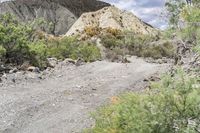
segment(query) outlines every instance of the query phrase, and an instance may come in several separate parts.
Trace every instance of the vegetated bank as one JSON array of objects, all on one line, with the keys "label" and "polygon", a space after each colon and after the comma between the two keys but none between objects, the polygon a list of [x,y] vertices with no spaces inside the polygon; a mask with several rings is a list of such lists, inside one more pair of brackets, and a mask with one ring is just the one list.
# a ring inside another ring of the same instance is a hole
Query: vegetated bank
[{"label": "vegetated bank", "polygon": [[172,57],[174,52],[174,47],[171,43],[167,41],[161,42],[163,44],[159,45],[154,41],[159,41],[159,36],[154,36],[139,34],[135,34],[135,32],[127,32],[112,28],[111,27],[103,29],[93,28],[88,27],[83,31],[87,38],[81,38],[81,40],[79,36],[67,37],[69,36],[56,36],[50,35],[41,30],[35,27],[35,25],[41,25],[45,21],[41,20],[35,21],[31,23],[26,24],[19,22],[10,14],[5,14],[0,16],[1,21],[0,22],[0,50],[1,64],[8,67],[1,67],[1,71],[5,71],[9,70],[13,66],[17,66],[17,68],[22,70],[27,68],[29,66],[35,66],[44,69],[48,67],[48,63],[47,58],[56,57],[54,58],[61,59],[69,58],[76,59],[80,59],[86,62],[96,61],[102,59],[101,51],[97,43],[99,37],[103,46],[106,51],[102,51],[106,54],[106,59],[110,59],[112,61],[121,60],[123,56],[130,55],[135,55],[143,57],[154,57],[152,58]]},{"label": "vegetated bank", "polygon": [[[172,15],[170,19],[171,28],[163,32],[163,38],[174,40],[177,42],[176,56],[174,56],[174,60],[175,65],[171,71],[163,76],[160,81],[151,83],[151,84],[147,90],[143,92],[131,92],[117,96],[111,100],[110,104],[104,106],[98,109],[93,115],[96,123],[93,128],[86,130],[86,132],[105,133],[129,133],[133,132],[144,133],[182,133],[186,132],[193,133],[200,133],[200,97],[199,99],[200,91],[200,46],[200,28],[198,24],[200,21],[200,15],[199,4],[197,1],[193,1],[193,6],[187,5],[184,3],[174,2],[169,0],[166,4],[169,12]],[[179,18],[173,14],[175,10],[180,10],[178,16],[182,16],[186,24],[183,28],[178,28],[175,20]],[[177,7],[180,3],[181,7]]]}]

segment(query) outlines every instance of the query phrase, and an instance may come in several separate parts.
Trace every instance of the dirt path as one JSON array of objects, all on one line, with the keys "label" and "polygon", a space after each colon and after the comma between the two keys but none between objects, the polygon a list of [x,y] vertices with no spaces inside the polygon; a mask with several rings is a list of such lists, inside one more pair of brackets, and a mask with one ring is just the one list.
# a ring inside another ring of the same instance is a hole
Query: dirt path
[{"label": "dirt path", "polygon": [[0,132],[5,133],[66,133],[81,132],[85,127],[90,127],[93,122],[88,113],[92,111],[97,107],[108,101],[110,97],[118,94],[121,92],[135,88],[136,83],[137,84],[145,78],[151,75],[165,70],[166,65],[150,64],[145,62],[141,59],[131,58],[132,63],[126,64],[106,62],[107,61],[100,61],[77,67],[73,65],[65,65],[57,67],[51,76],[42,80],[22,81],[19,83],[2,85],[0,88]]}]

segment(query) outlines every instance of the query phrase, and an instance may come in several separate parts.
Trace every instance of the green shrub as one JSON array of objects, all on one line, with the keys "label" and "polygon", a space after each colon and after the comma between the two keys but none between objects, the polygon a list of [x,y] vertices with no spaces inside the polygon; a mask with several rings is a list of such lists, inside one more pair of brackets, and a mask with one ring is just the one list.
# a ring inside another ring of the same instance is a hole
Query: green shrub
[{"label": "green shrub", "polygon": [[116,37],[122,34],[121,30],[117,29],[114,29],[110,27],[108,28],[106,28],[106,33],[108,33]]},{"label": "green shrub", "polygon": [[182,71],[178,71],[174,77],[167,75],[163,77],[161,81],[157,83],[153,83],[151,86],[151,90],[145,92],[135,93],[130,93],[124,94],[116,99],[112,100],[112,103],[100,108],[97,112],[93,114],[93,118],[94,118],[96,122],[95,126],[91,129],[90,129],[85,132],[100,133],[198,133],[200,129],[200,84],[199,77],[194,77],[187,75],[185,75]]},{"label": "green shrub", "polygon": [[36,41],[38,42],[34,42],[28,45],[30,50],[29,50],[32,55],[32,59],[30,59],[32,64],[32,65],[37,66],[41,68],[43,68],[47,67],[47,50],[48,52],[47,45],[42,41]]},{"label": "green shrub", "polygon": [[101,58],[100,51],[97,46],[88,42],[84,42],[80,41],[77,39],[73,37],[66,37],[59,40],[55,40],[51,42],[48,43],[48,56],[53,57],[59,58],[60,59],[69,58],[76,59],[80,58],[87,62],[89,62],[97,60]]},{"label": "green shrub", "polygon": [[30,37],[31,37],[33,30],[28,25],[24,25],[20,24],[15,20],[13,16],[9,14],[4,14],[6,15],[0,15],[0,43],[6,50],[6,54],[7,62],[10,63],[22,64],[25,60],[29,60],[31,58],[28,46]]},{"label": "green shrub", "polygon": [[[17,65],[21,65],[26,61],[30,62],[31,65],[37,66],[43,68],[47,66],[47,57],[55,57],[59,59],[70,58],[68,57],[73,57],[74,59],[81,58],[86,61],[94,61],[100,58],[100,54],[99,50],[96,46],[86,42],[82,42],[77,39],[78,38],[66,37],[63,38],[59,37],[55,37],[47,34],[42,31],[37,31],[39,30],[34,29],[35,25],[35,22],[29,25],[30,24],[22,24],[17,21],[12,15],[8,14],[3,14],[5,15],[0,15],[0,51],[0,57],[4,56],[5,58],[5,63],[13,63]],[[47,23],[42,20],[38,20],[37,24],[38,24],[45,28],[45,26]]]},{"label": "green shrub", "polygon": [[[127,34],[125,33],[118,37],[111,35],[102,36],[101,38],[103,46],[106,48],[113,51],[114,52],[118,55],[120,54],[122,55],[126,54],[139,56],[142,57],[149,57],[156,58],[168,57],[172,57],[174,54],[175,49],[172,43],[166,40],[167,41],[160,41],[162,40],[157,41],[159,38],[155,36],[143,35]],[[120,52],[119,50],[120,48]]]},{"label": "green shrub", "polygon": [[119,39],[112,35],[104,35],[106,36],[101,36],[101,39],[102,43],[106,48],[111,49],[117,47],[122,44],[123,44],[123,40],[121,39]]},{"label": "green shrub", "polygon": [[47,46],[48,44],[48,56],[51,57],[55,57],[59,59],[69,58],[70,56],[78,46],[78,42],[76,38],[66,37],[59,40],[56,40],[56,39],[49,42],[48,42]]},{"label": "green shrub", "polygon": [[78,58],[82,58],[84,61],[89,62],[101,59],[101,56],[99,48],[93,44],[87,43],[82,43],[84,44],[80,44],[77,51]]},{"label": "green shrub", "polygon": [[0,59],[4,57],[6,53],[6,49],[4,47],[0,45]]}]

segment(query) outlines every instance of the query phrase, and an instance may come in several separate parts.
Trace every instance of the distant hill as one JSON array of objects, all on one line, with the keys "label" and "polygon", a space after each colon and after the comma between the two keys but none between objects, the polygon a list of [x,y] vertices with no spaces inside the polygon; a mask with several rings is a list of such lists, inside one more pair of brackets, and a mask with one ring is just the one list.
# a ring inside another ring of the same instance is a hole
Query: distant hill
[{"label": "distant hill", "polygon": [[49,32],[53,34],[58,35],[65,34],[74,23],[81,15],[82,13],[87,12],[95,11],[107,6],[111,6],[107,3],[96,0],[16,0],[14,1],[9,1],[1,3],[0,4],[0,14],[9,13],[13,14],[18,19],[23,22],[32,21],[33,21],[39,18],[42,18],[48,22],[52,22],[52,28]]},{"label": "distant hill", "polygon": [[111,28],[115,29],[131,31],[135,32],[137,34],[153,34],[157,32],[157,31],[155,28],[148,24],[144,22],[140,19],[136,17],[133,13],[127,11],[121,10],[113,6],[108,6],[110,7],[104,7],[104,8],[94,12],[85,13],[81,15],[81,16],[74,24],[67,33],[66,36],[81,34],[83,33],[86,28],[91,27],[97,27],[101,29]]}]

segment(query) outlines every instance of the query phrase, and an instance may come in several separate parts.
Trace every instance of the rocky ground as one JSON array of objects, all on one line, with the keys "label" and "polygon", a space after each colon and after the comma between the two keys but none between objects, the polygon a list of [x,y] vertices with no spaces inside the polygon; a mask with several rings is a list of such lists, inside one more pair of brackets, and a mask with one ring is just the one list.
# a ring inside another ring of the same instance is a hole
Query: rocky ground
[{"label": "rocky ground", "polygon": [[151,81],[153,75],[157,76],[168,69],[170,64],[165,64],[147,63],[142,59],[134,57],[130,58],[131,63],[126,64],[120,63],[115,63],[104,61],[99,61],[82,65],[71,63],[68,61],[59,62],[54,68],[50,68],[42,72],[25,72],[17,71],[3,76],[0,85],[0,132],[5,133],[79,133],[85,128],[92,126],[94,122],[90,117],[90,112],[94,110],[101,105],[107,103],[112,96],[116,96],[122,92],[132,90],[136,91],[144,89],[147,85],[147,81],[150,76]]}]

